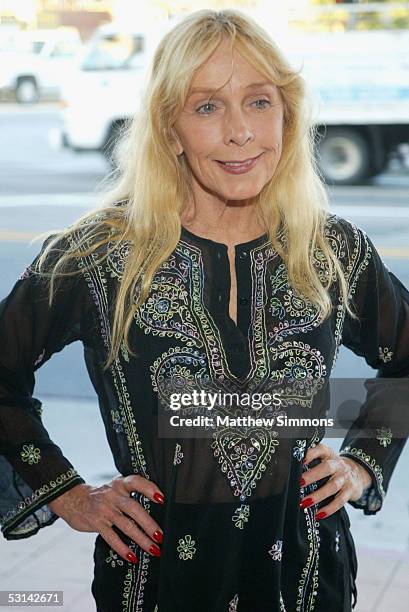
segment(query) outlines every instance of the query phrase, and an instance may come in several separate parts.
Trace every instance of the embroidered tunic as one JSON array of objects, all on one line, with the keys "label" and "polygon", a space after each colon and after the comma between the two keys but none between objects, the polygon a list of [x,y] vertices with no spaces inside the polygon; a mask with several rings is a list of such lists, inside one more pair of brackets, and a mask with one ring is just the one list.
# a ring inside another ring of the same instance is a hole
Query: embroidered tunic
[{"label": "embroidered tunic", "polygon": [[[356,556],[345,508],[321,521],[315,521],[317,507],[299,509],[299,500],[319,487],[317,483],[300,489],[304,455],[325,436],[325,427],[314,427],[302,438],[283,437],[276,428],[222,426],[205,437],[159,436],[158,415],[168,399],[165,390],[183,393],[207,383],[222,391],[254,392],[267,387],[269,382],[289,382],[301,405],[312,384],[329,377],[342,343],[362,357],[383,377],[409,376],[409,293],[395,275],[387,269],[366,233],[348,220],[329,213],[326,224],[326,236],[342,264],[361,324],[352,320],[341,305],[336,283],[332,288],[333,314],[322,322],[315,307],[291,289],[284,263],[265,236],[235,246],[237,286],[237,325],[229,315],[230,275],[226,245],[195,235],[183,227],[176,249],[156,272],[148,298],[136,313],[130,332],[130,345],[137,355],[130,356],[123,345],[117,359],[105,373],[102,368],[111,334],[113,297],[132,249],[131,242],[120,243],[104,262],[87,272],[83,264],[94,261],[96,254],[78,260],[80,275],[60,283],[55,301],[50,309],[43,284],[28,266],[0,306],[0,506],[2,533],[6,539],[26,538],[58,519],[46,504],[84,480],[48,435],[41,421],[41,402],[33,396],[35,371],[56,352],[77,339],[83,343],[86,366],[96,392],[109,444],[120,475],[140,474],[156,483],[165,494],[165,505],[155,504],[139,493],[131,494],[160,525],[164,533],[160,559],[148,554],[114,526],[116,532],[140,558],[137,566],[121,559],[98,533],[95,543],[93,592],[99,612],[285,612],[348,612],[355,594]],[[382,405],[382,426],[371,439],[350,429],[340,452],[357,460],[371,473],[372,485],[354,505],[370,515],[379,511],[404,440],[395,435],[386,405]],[[313,260],[323,278],[327,273],[318,249]]]}]

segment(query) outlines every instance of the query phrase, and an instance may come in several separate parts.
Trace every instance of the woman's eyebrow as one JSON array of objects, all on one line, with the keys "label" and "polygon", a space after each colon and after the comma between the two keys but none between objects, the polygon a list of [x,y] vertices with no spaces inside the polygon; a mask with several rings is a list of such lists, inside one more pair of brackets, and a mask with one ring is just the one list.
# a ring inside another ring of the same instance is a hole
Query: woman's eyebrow
[{"label": "woman's eyebrow", "polygon": [[[213,92],[218,89],[216,88],[208,88],[194,87],[189,91],[189,95],[191,95],[197,93],[209,93]],[[252,83],[246,86],[245,89],[269,85],[269,86],[273,86],[274,84],[273,83],[268,81],[263,81],[265,82],[260,82]]]}]

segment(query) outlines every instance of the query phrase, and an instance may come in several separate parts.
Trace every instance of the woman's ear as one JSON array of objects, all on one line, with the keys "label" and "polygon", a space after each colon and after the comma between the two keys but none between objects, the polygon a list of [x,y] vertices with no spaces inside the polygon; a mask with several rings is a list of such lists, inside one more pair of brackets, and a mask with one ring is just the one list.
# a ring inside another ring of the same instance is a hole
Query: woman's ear
[{"label": "woman's ear", "polygon": [[173,126],[171,129],[171,144],[172,148],[177,156],[181,155],[182,154],[184,150],[176,131]]}]

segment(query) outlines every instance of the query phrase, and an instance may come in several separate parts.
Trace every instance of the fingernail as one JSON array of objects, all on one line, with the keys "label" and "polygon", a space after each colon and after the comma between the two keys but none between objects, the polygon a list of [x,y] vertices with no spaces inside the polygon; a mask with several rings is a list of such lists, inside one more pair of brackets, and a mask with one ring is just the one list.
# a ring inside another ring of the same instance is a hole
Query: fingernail
[{"label": "fingernail", "polygon": [[159,548],[156,544],[154,544],[150,546],[149,550],[154,556],[159,557],[161,556],[161,552]]},{"label": "fingernail", "polygon": [[162,504],[164,503],[164,496],[160,493],[156,492],[153,496],[154,500]]},{"label": "fingernail", "polygon": [[158,543],[162,543],[163,541],[163,533],[157,530],[153,533],[153,539],[155,539]]},{"label": "fingernail", "polygon": [[316,514],[316,519],[319,520],[327,516],[327,513],[323,511],[321,511]]},{"label": "fingernail", "polygon": [[302,479],[301,477],[300,484],[302,487],[305,486],[306,483],[303,477]]},{"label": "fingernail", "polygon": [[130,552],[125,557],[131,562],[135,564],[138,563],[138,559],[134,553]]},{"label": "fingernail", "polygon": [[311,506],[314,502],[313,498],[309,497],[301,501],[300,504],[299,503],[301,509],[307,508],[307,507]]}]

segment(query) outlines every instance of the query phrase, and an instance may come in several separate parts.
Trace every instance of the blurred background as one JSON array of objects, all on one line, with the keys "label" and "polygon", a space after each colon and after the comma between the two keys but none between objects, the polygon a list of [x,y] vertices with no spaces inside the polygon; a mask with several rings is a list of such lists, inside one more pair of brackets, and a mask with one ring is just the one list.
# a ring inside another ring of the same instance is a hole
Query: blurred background
[{"label": "blurred background", "polygon": [[[41,245],[29,242],[43,231],[64,227],[96,203],[105,179],[116,166],[115,148],[120,127],[137,110],[150,59],[162,35],[189,12],[202,8],[237,8],[254,17],[273,37],[307,82],[313,120],[321,135],[315,151],[334,211],[366,230],[390,270],[409,288],[409,2],[340,2],[311,0],[214,2],[149,0],[0,0],[0,300],[5,297]],[[96,396],[85,371],[81,344],[73,343],[46,363],[36,374],[35,396],[43,402],[45,427],[81,475],[92,484],[102,484],[117,474],[108,446]],[[407,444],[396,467],[382,511],[373,517],[347,507],[358,552],[358,612],[407,611],[409,598],[409,448]],[[81,612],[95,609],[90,589],[93,569],[92,553],[96,534],[75,532],[60,520],[27,540],[12,542],[0,541],[0,582],[3,589],[55,589],[64,591],[64,611]],[[347,378],[375,376],[364,360],[342,348],[332,376]],[[341,440],[330,439],[326,442],[338,450]]]}]

